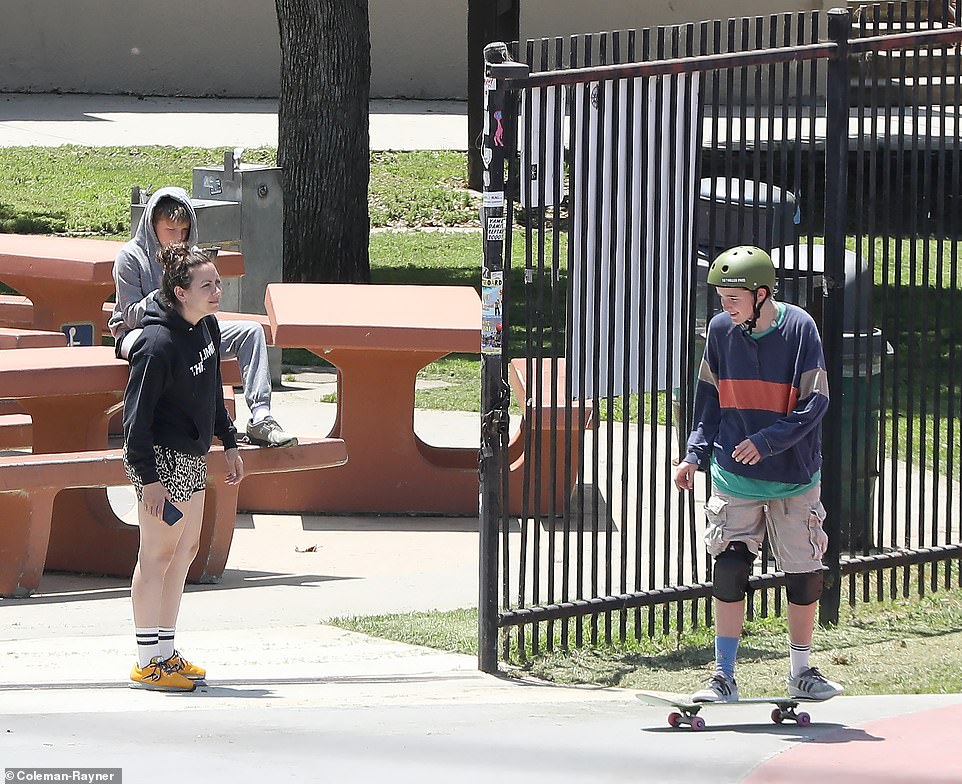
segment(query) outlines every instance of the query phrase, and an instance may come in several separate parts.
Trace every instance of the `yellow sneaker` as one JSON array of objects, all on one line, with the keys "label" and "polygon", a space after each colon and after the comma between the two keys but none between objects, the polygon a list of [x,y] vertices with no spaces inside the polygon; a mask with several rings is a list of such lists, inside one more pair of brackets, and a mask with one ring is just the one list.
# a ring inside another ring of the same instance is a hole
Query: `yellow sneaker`
[{"label": "yellow sneaker", "polygon": [[166,662],[167,666],[173,671],[182,676],[191,680],[203,680],[206,676],[206,669],[188,662],[176,649],[172,655]]},{"label": "yellow sneaker", "polygon": [[137,665],[132,669],[130,677],[134,687],[160,691],[175,692],[189,692],[195,690],[195,683],[169,667],[166,662],[155,656],[148,665],[142,668]]}]

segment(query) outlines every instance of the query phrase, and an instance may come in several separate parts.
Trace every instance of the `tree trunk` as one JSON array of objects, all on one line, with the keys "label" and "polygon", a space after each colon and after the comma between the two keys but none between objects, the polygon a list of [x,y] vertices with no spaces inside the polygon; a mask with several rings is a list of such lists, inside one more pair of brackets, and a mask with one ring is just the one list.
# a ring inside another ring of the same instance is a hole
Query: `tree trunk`
[{"label": "tree trunk", "polygon": [[490,42],[501,41],[509,44],[518,39],[520,30],[520,0],[468,0],[468,86],[468,188],[480,191],[483,186],[482,176],[484,168],[480,159],[478,140],[483,128],[483,105],[484,49]]},{"label": "tree trunk", "polygon": [[370,173],[369,138],[370,46],[368,0],[276,0],[281,52],[281,72],[278,117],[279,126],[278,163],[283,168],[284,218],[284,280],[294,282],[366,282],[370,281],[368,189]]}]

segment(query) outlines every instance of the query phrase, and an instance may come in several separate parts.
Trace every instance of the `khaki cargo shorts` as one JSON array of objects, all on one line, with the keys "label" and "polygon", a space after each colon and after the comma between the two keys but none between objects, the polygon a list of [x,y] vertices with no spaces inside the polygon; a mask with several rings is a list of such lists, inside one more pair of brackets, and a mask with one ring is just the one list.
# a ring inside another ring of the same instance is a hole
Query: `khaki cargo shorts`
[{"label": "khaki cargo shorts", "polygon": [[789,498],[765,500],[737,498],[715,491],[706,503],[707,527],[705,538],[708,551],[712,556],[720,555],[732,541],[744,541],[756,556],[760,551],[766,531],[779,569],[787,573],[803,573],[821,570],[821,560],[829,540],[823,529],[825,510],[820,500],[820,484],[803,494]]}]

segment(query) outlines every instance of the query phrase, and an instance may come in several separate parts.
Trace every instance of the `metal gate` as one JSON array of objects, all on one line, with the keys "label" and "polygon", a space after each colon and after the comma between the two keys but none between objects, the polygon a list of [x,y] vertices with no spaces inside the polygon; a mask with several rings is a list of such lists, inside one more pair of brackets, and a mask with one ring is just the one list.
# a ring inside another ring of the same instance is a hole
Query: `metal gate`
[{"label": "metal gate", "polygon": [[[685,496],[673,489],[672,476],[690,426],[693,390],[705,326],[717,308],[705,282],[709,260],[725,247],[749,243],[771,249],[778,269],[779,298],[809,309],[822,331],[833,401],[823,425],[823,494],[830,540],[822,621],[837,621],[841,597],[851,602],[962,583],[952,561],[962,556],[962,450],[959,446],[962,326],[962,283],[959,279],[961,29],[950,20],[948,3],[913,2],[804,13],[529,42],[522,62],[502,44],[486,48],[483,226],[482,439],[480,667],[491,672],[502,659],[711,623],[711,563],[702,542],[704,484]],[[782,612],[781,579],[766,551],[750,582],[757,596],[748,611]]]}]

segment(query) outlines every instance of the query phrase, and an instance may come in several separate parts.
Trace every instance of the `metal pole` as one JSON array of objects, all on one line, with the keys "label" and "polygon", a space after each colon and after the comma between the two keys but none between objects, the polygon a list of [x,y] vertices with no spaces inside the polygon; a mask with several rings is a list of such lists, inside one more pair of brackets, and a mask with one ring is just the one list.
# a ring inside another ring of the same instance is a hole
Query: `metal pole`
[{"label": "metal pole", "polygon": [[516,102],[508,100],[503,81],[505,76],[527,76],[528,66],[510,61],[505,43],[492,43],[485,48],[484,108],[485,112],[481,151],[483,169],[483,195],[481,213],[483,252],[482,264],[481,399],[480,515],[479,590],[479,670],[495,674],[498,669],[498,560],[499,526],[502,517],[504,501],[503,471],[506,457],[509,401],[502,342],[504,335],[504,239],[511,226],[505,196],[505,164],[512,154],[516,135],[508,125],[517,121],[513,111]]},{"label": "metal pole", "polygon": [[467,34],[468,56],[467,70],[468,86],[468,187],[474,190],[482,190],[483,167],[479,157],[478,140],[482,133],[484,105],[484,99],[481,87],[486,65],[482,55],[482,47],[493,41],[511,42],[518,39],[520,30],[520,0],[470,0],[467,4]]},{"label": "metal pole", "polygon": [[827,511],[826,528],[830,544],[822,561],[828,569],[825,579],[825,589],[819,606],[819,619],[822,624],[837,624],[839,616],[841,576],[839,560],[842,489],[839,482],[842,466],[841,432],[842,428],[842,333],[843,329],[847,187],[849,94],[848,42],[851,30],[851,18],[848,9],[833,9],[828,12],[829,37],[837,46],[828,63],[826,152],[825,157],[825,291],[823,341],[828,379],[832,402],[823,422],[822,501]]}]

